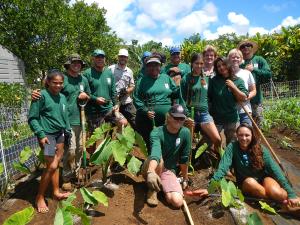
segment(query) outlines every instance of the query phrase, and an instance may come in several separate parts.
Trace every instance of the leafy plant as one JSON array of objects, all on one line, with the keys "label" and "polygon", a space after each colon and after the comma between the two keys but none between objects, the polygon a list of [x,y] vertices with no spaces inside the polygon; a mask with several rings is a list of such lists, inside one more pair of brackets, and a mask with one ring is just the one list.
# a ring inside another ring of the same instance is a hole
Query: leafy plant
[{"label": "leafy plant", "polygon": [[276,210],[269,205],[265,202],[261,201],[259,201],[260,206],[261,204],[261,209],[266,211],[272,214],[277,214]]},{"label": "leafy plant", "polygon": [[8,218],[4,221],[3,225],[23,225],[27,224],[33,219],[34,215],[34,208],[31,206],[15,213]]},{"label": "leafy plant", "polygon": [[202,155],[202,154],[208,147],[207,143],[204,143],[204,144],[200,146],[197,150],[195,155],[195,159],[196,159]]},{"label": "leafy plant", "polygon": [[240,208],[241,206],[241,204],[236,200],[239,199],[241,203],[242,202],[244,201],[244,197],[240,189],[237,188],[232,181],[228,181],[228,182],[223,178],[222,180],[218,181],[212,180],[209,185],[208,190],[209,194],[211,194],[215,192],[221,193],[221,201],[223,206],[227,208],[228,207]]},{"label": "leafy plant", "polygon": [[247,225],[263,225],[263,223],[261,219],[257,213],[255,211],[253,214],[252,212],[249,216],[248,214],[247,221]]},{"label": "leafy plant", "polygon": [[[90,161],[95,164],[102,166],[102,170],[103,182],[106,182],[107,179],[108,169],[112,162],[115,161],[119,163],[122,167],[127,161],[127,168],[130,173],[135,174],[139,171],[142,162],[131,154],[133,149],[134,144],[137,144],[140,148],[142,154],[146,157],[147,153],[146,145],[141,136],[137,133],[129,126],[123,129],[121,134],[116,133],[109,136],[109,133],[113,128],[109,125],[105,123],[95,130],[95,131],[91,137],[88,141],[88,146],[93,145],[97,141],[103,139],[99,145],[93,155],[91,156]],[[117,139],[112,139],[115,135]]]},{"label": "leafy plant", "polygon": [[100,203],[104,205],[104,206],[108,206],[108,199],[106,195],[103,192],[99,191],[93,191],[92,193],[87,189],[83,187],[84,188],[80,188],[80,191],[83,198],[85,204],[93,205],[94,206],[99,204],[97,203]]}]

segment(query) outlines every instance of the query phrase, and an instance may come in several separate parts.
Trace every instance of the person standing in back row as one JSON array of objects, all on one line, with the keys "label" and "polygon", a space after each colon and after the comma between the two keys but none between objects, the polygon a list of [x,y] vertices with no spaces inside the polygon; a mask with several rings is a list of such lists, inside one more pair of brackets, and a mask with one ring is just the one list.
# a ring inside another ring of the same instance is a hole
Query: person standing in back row
[{"label": "person standing in back row", "polygon": [[257,43],[247,39],[239,42],[238,49],[242,51],[244,62],[240,67],[250,71],[254,77],[256,85],[256,96],[251,99],[252,114],[254,119],[259,127],[261,127],[263,119],[262,110],[263,112],[262,100],[263,102],[263,97],[261,89],[261,84],[268,81],[272,77],[272,73],[269,66],[267,62],[263,57],[255,55],[256,51],[257,51],[258,47]]},{"label": "person standing in back row", "polygon": [[120,49],[118,55],[118,63],[113,65],[109,66],[109,68],[112,72],[114,76],[116,84],[116,88],[118,99],[120,102],[120,111],[125,117],[130,124],[133,129],[135,129],[135,124],[136,110],[134,104],[133,106],[133,101],[130,95],[134,90],[134,86],[135,86],[134,82],[133,73],[131,69],[127,67],[128,57],[128,50],[126,49]]}]

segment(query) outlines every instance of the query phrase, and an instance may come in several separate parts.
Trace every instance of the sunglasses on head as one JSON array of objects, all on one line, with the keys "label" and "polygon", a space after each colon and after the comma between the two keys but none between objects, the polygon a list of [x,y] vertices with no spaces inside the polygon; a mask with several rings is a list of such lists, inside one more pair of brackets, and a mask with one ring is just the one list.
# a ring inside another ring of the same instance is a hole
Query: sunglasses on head
[{"label": "sunglasses on head", "polygon": [[172,116],[173,119],[177,121],[182,121],[180,122],[185,121],[185,118],[181,117],[174,117]]},{"label": "sunglasses on head", "polygon": [[240,49],[244,49],[245,47],[249,47],[247,48],[252,47],[254,46],[250,43],[247,43],[242,45],[241,44]]}]

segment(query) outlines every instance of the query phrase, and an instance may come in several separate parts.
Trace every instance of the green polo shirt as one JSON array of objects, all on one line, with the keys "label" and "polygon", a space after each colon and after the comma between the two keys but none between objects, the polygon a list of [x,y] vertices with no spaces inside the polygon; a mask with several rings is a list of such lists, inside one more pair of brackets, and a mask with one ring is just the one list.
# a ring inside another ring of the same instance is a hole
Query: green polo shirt
[{"label": "green polo shirt", "polygon": [[54,95],[46,89],[41,91],[41,97],[37,100],[31,102],[30,110],[29,111],[28,122],[32,131],[33,131],[36,136],[40,139],[44,138],[47,134],[51,134],[59,132],[63,130],[70,130],[69,118],[68,118],[66,97],[61,93]]},{"label": "green polo shirt", "polygon": [[262,170],[256,170],[252,167],[250,157],[248,153],[240,149],[238,142],[233,142],[228,145],[222,158],[219,164],[218,170],[215,173],[212,178],[214,180],[219,180],[223,178],[227,173],[230,167],[233,167],[236,174],[237,181],[241,182],[248,177],[252,177],[259,181],[266,177],[271,177],[279,182],[279,183],[287,192],[289,198],[296,198],[296,195],[294,191],[278,165],[273,159],[269,151],[266,147],[262,146],[263,154],[264,166]]},{"label": "green polo shirt", "polygon": [[81,91],[82,91],[90,95],[90,90],[88,82],[86,78],[86,77],[79,75],[75,77],[65,74],[64,77],[64,85],[63,90],[60,92],[65,95],[67,100],[70,124],[72,126],[80,125],[81,120],[80,119],[80,108],[78,104],[78,97]]},{"label": "green polo shirt", "polygon": [[154,128],[150,135],[151,150],[150,159],[155,160],[159,163],[162,157],[164,163],[164,167],[175,172],[178,164],[187,164],[189,161],[189,155],[191,147],[191,141],[190,132],[188,128],[184,127],[180,128],[180,130],[175,134],[170,133],[167,129],[165,125],[158,127]]},{"label": "green polo shirt", "polygon": [[207,94],[209,81],[209,77],[205,76],[201,77],[202,76],[193,76],[190,72],[188,75],[184,77],[181,81],[181,86],[180,84],[182,96],[186,103],[189,109],[189,111],[191,106],[193,106],[195,110],[202,112],[207,112],[208,110],[208,99]]},{"label": "green polo shirt", "polygon": [[254,77],[256,85],[256,89],[257,93],[256,96],[251,99],[251,104],[261,104],[263,99],[263,97],[260,85],[263,83],[268,82],[272,75],[272,73],[269,66],[267,62],[263,57],[254,55],[251,59],[248,59],[244,61],[244,62],[240,67],[244,69],[248,64],[252,63],[254,67],[253,71],[251,72]]},{"label": "green polo shirt", "polygon": [[[94,68],[90,68],[84,71],[83,75],[87,78],[90,87],[91,93],[91,100],[89,104],[88,110],[89,114],[99,113],[103,113],[107,112],[112,109],[113,106],[116,105],[116,98],[117,96],[116,91],[115,80],[111,70],[105,67],[101,72],[98,71]],[[99,97],[104,97],[107,103],[103,105],[98,105],[95,100]]]},{"label": "green polo shirt", "polygon": [[169,64],[162,68],[162,73],[164,73],[168,74],[169,70],[174,67],[178,67],[180,70],[182,74],[182,77],[186,76],[187,74],[191,72],[191,68],[190,65],[189,65],[185,63],[180,63],[176,66],[170,63]]},{"label": "green polo shirt", "polygon": [[[211,103],[211,113],[213,117],[216,124],[233,123],[238,121],[238,115],[237,102],[234,95],[226,85],[225,82],[226,80],[222,77],[217,75],[210,80],[208,90],[208,96]],[[239,90],[248,95],[248,92],[244,85],[244,80],[237,78],[233,81]]]}]

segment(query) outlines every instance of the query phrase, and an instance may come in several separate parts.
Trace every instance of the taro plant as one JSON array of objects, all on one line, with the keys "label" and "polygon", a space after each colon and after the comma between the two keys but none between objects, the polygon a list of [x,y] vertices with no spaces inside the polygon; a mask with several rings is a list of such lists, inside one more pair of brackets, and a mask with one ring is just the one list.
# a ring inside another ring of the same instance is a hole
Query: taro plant
[{"label": "taro plant", "polygon": [[123,129],[121,134],[117,133],[114,128],[109,124],[105,123],[95,130],[93,134],[87,142],[87,148],[97,142],[101,142],[100,143],[91,157],[89,161],[97,165],[102,166],[102,181],[105,183],[107,180],[109,166],[110,166],[112,162],[116,161],[123,167],[127,162],[127,168],[130,173],[135,175],[139,172],[142,162],[132,154],[135,143],[139,148],[141,153],[147,158],[147,150],[146,145],[142,137],[129,126]]},{"label": "taro plant", "polygon": [[8,218],[4,221],[3,225],[23,225],[27,224],[33,219],[34,215],[34,211],[35,211],[33,207],[31,206],[15,213]]},{"label": "taro plant", "polygon": [[250,214],[249,214],[247,218],[247,225],[263,225],[263,223],[261,219],[257,213],[255,212]]},{"label": "taro plant", "polygon": [[269,213],[273,214],[277,214],[276,210],[269,205],[265,202],[261,201],[259,201],[259,203],[261,207],[261,209],[268,212]]}]

